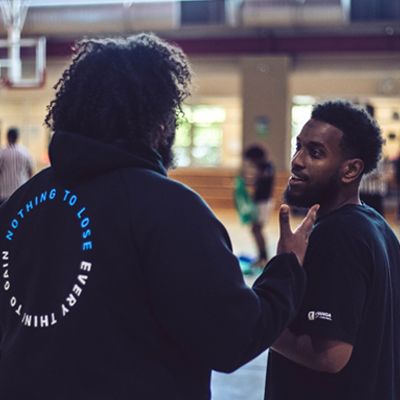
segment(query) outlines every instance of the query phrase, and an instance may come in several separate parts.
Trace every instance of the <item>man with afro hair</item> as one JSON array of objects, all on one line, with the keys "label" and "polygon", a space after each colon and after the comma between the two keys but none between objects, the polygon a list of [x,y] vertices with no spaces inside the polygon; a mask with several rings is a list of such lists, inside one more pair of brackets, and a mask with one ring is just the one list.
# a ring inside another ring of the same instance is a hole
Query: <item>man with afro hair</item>
[{"label": "man with afro hair", "polygon": [[2,261],[0,297],[0,391],[2,399],[63,400],[209,400],[211,370],[232,371],[262,352],[275,340],[297,311],[305,288],[305,274],[301,267],[315,212],[311,210],[303,225],[292,235],[285,218],[278,256],[272,261],[252,289],[246,286],[225,229],[198,195],[185,186],[168,178],[166,172],[173,162],[172,145],[182,102],[189,94],[191,75],[189,63],[181,50],[151,34],[141,34],[130,38],[110,39],[86,39],[76,45],[74,59],[56,86],[57,92],[49,107],[46,123],[54,132],[49,151],[51,167],[38,174],[26,185],[15,193],[0,211],[0,242]]}]

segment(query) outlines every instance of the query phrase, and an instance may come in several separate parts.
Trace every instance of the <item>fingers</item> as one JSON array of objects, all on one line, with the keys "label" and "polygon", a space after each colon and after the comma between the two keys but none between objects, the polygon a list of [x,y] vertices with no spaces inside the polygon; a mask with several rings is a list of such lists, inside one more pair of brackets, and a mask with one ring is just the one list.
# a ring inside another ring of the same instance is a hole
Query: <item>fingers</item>
[{"label": "fingers", "polygon": [[308,238],[311,232],[317,216],[317,212],[320,206],[318,204],[314,204],[308,211],[306,216],[303,220],[298,229],[298,231],[302,231],[306,238]]},{"label": "fingers", "polygon": [[289,214],[289,206],[285,204],[282,204],[279,211],[280,234],[281,237],[288,236],[292,233],[290,225]]}]

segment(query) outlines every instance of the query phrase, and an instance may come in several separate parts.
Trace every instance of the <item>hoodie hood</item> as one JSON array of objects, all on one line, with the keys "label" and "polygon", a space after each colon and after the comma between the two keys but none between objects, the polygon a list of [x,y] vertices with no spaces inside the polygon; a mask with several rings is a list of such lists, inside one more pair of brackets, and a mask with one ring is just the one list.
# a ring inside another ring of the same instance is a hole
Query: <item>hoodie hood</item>
[{"label": "hoodie hood", "polygon": [[105,143],[77,134],[65,132],[56,132],[53,136],[49,146],[49,155],[51,164],[57,176],[65,180],[80,180],[103,174],[116,169],[131,167],[143,168],[152,170],[161,174],[166,175],[166,171],[162,163],[161,155],[144,144],[133,145],[123,141],[113,144]]}]

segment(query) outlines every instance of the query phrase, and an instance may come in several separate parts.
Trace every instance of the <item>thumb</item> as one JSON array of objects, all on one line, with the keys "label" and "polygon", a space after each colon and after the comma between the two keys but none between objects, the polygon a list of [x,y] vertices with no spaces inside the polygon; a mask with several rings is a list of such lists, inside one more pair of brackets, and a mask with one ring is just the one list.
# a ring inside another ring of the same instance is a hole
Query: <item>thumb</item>
[{"label": "thumb", "polygon": [[288,236],[292,233],[290,225],[289,214],[289,206],[285,204],[282,204],[279,211],[280,234],[281,238],[283,236]]}]

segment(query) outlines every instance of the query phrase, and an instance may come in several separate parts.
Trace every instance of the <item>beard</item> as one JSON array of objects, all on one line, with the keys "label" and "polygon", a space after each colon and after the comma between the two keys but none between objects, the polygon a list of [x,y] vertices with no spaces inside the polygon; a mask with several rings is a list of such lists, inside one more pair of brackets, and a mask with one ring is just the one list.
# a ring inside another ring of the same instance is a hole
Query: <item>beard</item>
[{"label": "beard", "polygon": [[308,208],[317,203],[323,205],[331,202],[336,196],[340,188],[339,171],[333,175],[325,183],[317,183],[306,185],[301,191],[290,187],[290,183],[286,188],[284,195],[284,200],[288,205],[297,207]]},{"label": "beard", "polygon": [[173,137],[168,139],[164,141],[159,145],[157,150],[161,157],[162,163],[165,169],[170,169],[175,167],[175,155],[173,151],[173,146],[174,138],[174,134]]},{"label": "beard", "polygon": [[175,138],[176,126],[176,118],[172,118],[167,121],[164,130],[160,139],[156,150],[160,154],[163,166],[167,170],[175,167],[175,155],[173,151],[173,146]]}]

